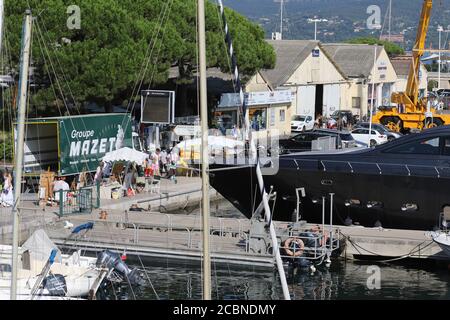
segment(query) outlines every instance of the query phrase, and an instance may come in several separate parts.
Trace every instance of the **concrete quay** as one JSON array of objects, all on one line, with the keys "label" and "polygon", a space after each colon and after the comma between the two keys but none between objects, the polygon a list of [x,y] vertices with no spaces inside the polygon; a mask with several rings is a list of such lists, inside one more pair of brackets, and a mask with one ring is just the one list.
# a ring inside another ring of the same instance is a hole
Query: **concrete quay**
[{"label": "concrete quay", "polygon": [[[100,209],[94,210],[91,214],[57,217],[58,207],[48,207],[43,210],[31,199],[24,201],[21,210],[20,237],[23,242],[38,228],[44,228],[59,247],[72,249],[81,248],[93,252],[107,248],[141,256],[170,258],[197,261],[201,259],[201,219],[198,208],[201,200],[200,178],[179,177],[177,184],[165,179],[161,181],[160,194],[142,193],[130,198],[102,200]],[[399,260],[408,258],[448,260],[438,245],[433,242],[428,232],[424,231],[366,228],[358,226],[333,226],[334,234],[340,235],[345,246],[342,255],[349,259],[364,259],[368,257],[380,260]],[[273,256],[250,251],[248,244],[251,221],[245,218],[227,217],[215,217],[211,214],[211,250],[214,261],[239,265],[246,264],[263,267],[273,267]],[[0,238],[2,243],[10,243],[12,226],[12,217],[10,208],[2,208],[0,212]],[[82,235],[71,235],[71,230],[63,228],[66,221],[76,226],[88,222],[94,222],[94,228]],[[288,228],[289,222],[274,222],[280,233]],[[214,189],[210,191],[213,200],[224,200]],[[99,220],[101,209],[108,213],[106,220]],[[143,211],[129,211],[132,204],[137,204]],[[194,207],[193,213],[186,215],[186,207]]]}]

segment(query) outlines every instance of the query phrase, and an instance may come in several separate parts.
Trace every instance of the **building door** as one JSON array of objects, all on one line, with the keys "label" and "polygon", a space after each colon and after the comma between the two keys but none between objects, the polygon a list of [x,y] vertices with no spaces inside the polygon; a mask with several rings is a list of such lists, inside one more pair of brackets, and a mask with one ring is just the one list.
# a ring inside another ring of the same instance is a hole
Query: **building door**
[{"label": "building door", "polygon": [[296,114],[299,115],[307,115],[314,116],[315,108],[316,90],[316,86],[300,86],[299,88],[298,86],[297,99]]},{"label": "building door", "polygon": [[324,86],[322,85],[316,85],[315,100],[315,116],[317,119],[318,115],[323,115],[323,111],[324,93]]},{"label": "building door", "polygon": [[390,83],[385,83],[382,87],[382,106],[390,106],[391,104],[392,85],[394,84]]},{"label": "building door", "polygon": [[325,85],[324,87],[323,110],[323,114],[327,116],[331,116],[334,112],[340,109],[340,85],[338,84],[332,84],[330,85]]}]

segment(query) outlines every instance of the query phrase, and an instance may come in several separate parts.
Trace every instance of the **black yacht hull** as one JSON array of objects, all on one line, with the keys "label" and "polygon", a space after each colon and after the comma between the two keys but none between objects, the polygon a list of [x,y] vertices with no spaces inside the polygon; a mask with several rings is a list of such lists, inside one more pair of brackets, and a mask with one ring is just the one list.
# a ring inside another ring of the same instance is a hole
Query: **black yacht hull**
[{"label": "black yacht hull", "polygon": [[[304,188],[305,196],[300,199],[301,203],[299,212],[302,219],[312,223],[322,223],[322,197],[326,198],[326,223],[329,219],[331,193],[333,193],[333,223],[341,225],[353,223],[368,227],[381,226],[385,228],[431,230],[442,225],[442,212],[450,210],[450,126],[444,126],[427,130],[422,133],[406,136],[371,149],[342,150],[331,153],[316,153],[312,152],[283,155],[264,164],[273,168],[280,167],[276,174],[264,176],[266,191],[273,190],[277,195],[273,212],[273,220],[292,221],[297,204],[296,188]],[[211,169],[228,169],[211,172],[211,185],[248,217],[250,218],[261,200],[259,194],[254,166],[242,167],[215,164]],[[275,160],[280,165],[274,166]]]},{"label": "black yacht hull", "polygon": [[[294,211],[297,206],[296,188],[305,188],[306,196],[301,198],[300,213],[302,219],[312,223],[322,223],[322,197],[326,198],[326,222],[329,223],[330,193],[334,193],[333,202],[333,224],[343,225],[352,222],[368,227],[373,227],[380,223],[385,228],[424,230],[431,230],[438,225],[443,207],[450,205],[450,177],[423,176],[384,174],[376,171],[369,173],[352,173],[350,168],[345,172],[338,170],[330,170],[325,171],[320,162],[315,170],[311,168],[302,169],[293,164],[289,165],[281,161],[281,168],[276,175],[263,177],[267,191],[272,187],[277,194],[273,215],[273,220],[286,221],[292,221],[295,216]],[[246,216],[250,218],[255,207],[261,200],[257,187],[257,181],[254,167],[234,168],[224,165],[214,165],[212,169],[227,168],[227,170],[213,172],[210,176],[212,186]],[[417,210],[408,210],[407,206],[415,205]]]}]

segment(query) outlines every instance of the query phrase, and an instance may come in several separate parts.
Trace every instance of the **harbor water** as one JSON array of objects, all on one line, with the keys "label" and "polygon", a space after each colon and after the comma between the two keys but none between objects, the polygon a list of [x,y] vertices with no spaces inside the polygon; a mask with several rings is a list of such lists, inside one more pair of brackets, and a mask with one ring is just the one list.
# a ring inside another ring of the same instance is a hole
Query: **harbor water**
[{"label": "harbor water", "polygon": [[[292,299],[296,300],[383,299],[450,299],[450,273],[447,264],[428,260],[406,260],[390,263],[379,263],[371,261],[346,260],[340,258],[334,259],[330,267],[320,266],[314,274],[304,270],[287,270],[286,274]],[[102,298],[109,299],[137,299],[141,300],[166,299],[202,299],[201,263],[166,259],[144,259],[139,257],[132,260],[135,267],[145,270],[147,285],[130,289],[127,285],[108,288]],[[280,283],[276,269],[272,270],[247,267],[238,267],[212,261],[212,299],[239,300],[279,300],[283,297]],[[211,216],[234,218],[244,218],[228,201],[211,202]],[[198,208],[188,208],[172,213],[191,214],[199,214]]]},{"label": "harbor water", "polygon": [[[450,299],[450,273],[445,266],[414,261],[391,264],[378,264],[374,262],[364,262],[335,260],[329,268],[324,266],[312,274],[306,271],[291,271],[287,272],[289,286],[292,298],[298,300],[385,299]],[[172,260],[144,261],[139,261],[135,266],[142,269],[144,264],[148,278],[146,286],[130,288],[126,285],[108,288],[103,298],[110,299],[126,299],[150,300],[159,299],[202,299],[201,265],[176,262]],[[212,268],[212,299],[229,300],[278,300],[282,298],[281,286],[276,271],[245,268],[237,268],[225,265],[218,266],[213,261]],[[372,280],[373,270],[379,270],[379,284]]]}]

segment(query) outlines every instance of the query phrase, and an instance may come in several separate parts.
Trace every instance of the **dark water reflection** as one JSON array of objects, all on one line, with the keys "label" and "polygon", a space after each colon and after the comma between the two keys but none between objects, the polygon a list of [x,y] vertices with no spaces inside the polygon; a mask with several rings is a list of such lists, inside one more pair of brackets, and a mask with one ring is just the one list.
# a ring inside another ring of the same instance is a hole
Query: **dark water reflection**
[{"label": "dark water reflection", "polygon": [[[323,300],[354,299],[450,299],[450,272],[445,268],[434,264],[417,267],[418,262],[393,265],[379,264],[381,275],[380,289],[369,290],[367,286],[367,280],[370,275],[367,271],[369,266],[376,265],[372,263],[346,262],[339,260],[333,262],[330,268],[320,268],[313,274],[306,272],[288,272],[288,280],[292,299]],[[202,295],[201,274],[200,264],[187,264],[166,260],[145,261],[148,276],[153,285],[154,289],[149,285],[144,287],[131,289],[126,286],[110,288],[105,299],[173,299],[201,299]],[[282,293],[277,274],[268,270],[260,270],[249,268],[237,268],[230,266],[213,264],[212,281],[213,285],[212,292],[214,299],[241,300],[250,300],[282,299]],[[136,267],[142,267],[139,263]]]}]

